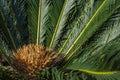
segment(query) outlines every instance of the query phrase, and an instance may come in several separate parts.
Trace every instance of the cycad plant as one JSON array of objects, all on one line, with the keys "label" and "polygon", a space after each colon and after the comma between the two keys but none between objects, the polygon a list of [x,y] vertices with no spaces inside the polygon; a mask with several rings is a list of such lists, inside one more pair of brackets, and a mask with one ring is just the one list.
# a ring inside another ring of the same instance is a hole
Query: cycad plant
[{"label": "cycad plant", "polygon": [[[15,75],[5,75],[9,73],[4,71],[9,71],[5,66],[1,63],[0,74],[0,78],[6,80],[18,80],[22,75],[21,79],[25,79],[25,80],[29,79],[46,80],[120,80],[120,22],[120,0],[0,0],[0,56],[4,57],[4,58],[9,64],[13,69],[10,71],[15,72]],[[15,76],[19,74],[21,76]],[[10,79],[4,79],[8,77]]]}]

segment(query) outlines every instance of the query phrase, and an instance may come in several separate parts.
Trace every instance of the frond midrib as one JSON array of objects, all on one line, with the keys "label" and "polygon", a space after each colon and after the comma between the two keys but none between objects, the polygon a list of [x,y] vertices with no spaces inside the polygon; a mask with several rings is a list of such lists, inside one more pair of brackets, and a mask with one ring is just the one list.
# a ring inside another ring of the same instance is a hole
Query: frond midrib
[{"label": "frond midrib", "polygon": [[100,75],[108,75],[118,73],[120,71],[95,71],[84,69],[79,69],[79,71],[91,74]]},{"label": "frond midrib", "polygon": [[100,6],[96,11],[92,17],[86,25],[82,31],[78,36],[77,38],[70,47],[66,53],[67,55],[70,51],[74,46],[79,39],[89,26],[89,25],[95,17],[97,14],[101,9],[103,7],[107,0],[104,0],[102,4]]},{"label": "frond midrib", "polygon": [[56,34],[61,20],[62,16],[64,12],[64,10],[66,3],[67,0],[65,0],[61,11],[60,14],[60,16],[58,18],[57,24],[56,24],[54,32],[52,38],[51,42],[49,47],[52,48]]},{"label": "frond midrib", "polygon": [[[68,58],[69,58],[80,48],[82,44],[76,48],[70,55]],[[120,5],[113,11],[113,12],[120,7]],[[84,43],[83,42],[83,44],[84,44]]]},{"label": "frond midrib", "polygon": [[42,0],[39,0],[39,4],[38,13],[38,17],[37,30],[37,37],[36,44],[38,45],[40,40],[40,36],[38,35],[40,35],[40,31],[41,21],[41,12],[42,4]]},{"label": "frond midrib", "polygon": [[[72,32],[77,25],[78,25],[80,20],[83,16],[85,12],[86,11],[82,11],[82,13],[79,17],[74,26],[68,35],[67,39],[65,41],[60,49],[59,48],[58,54],[60,54],[64,48],[70,38],[72,34]],[[89,2],[88,1],[88,3],[89,3]]]},{"label": "frond midrib", "polygon": [[[15,51],[17,48],[15,44],[14,39],[13,39],[10,31],[8,27],[7,28],[7,24],[3,23],[5,24],[5,27],[7,31],[9,36],[14,49]],[[0,13],[3,20],[4,22],[5,20],[3,13],[2,14],[1,10],[0,8]]]}]

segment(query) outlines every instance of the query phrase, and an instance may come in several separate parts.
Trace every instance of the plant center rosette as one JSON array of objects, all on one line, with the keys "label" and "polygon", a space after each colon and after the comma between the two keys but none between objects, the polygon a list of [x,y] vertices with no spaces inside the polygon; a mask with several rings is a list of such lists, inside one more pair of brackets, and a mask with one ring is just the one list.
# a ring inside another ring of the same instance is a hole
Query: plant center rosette
[{"label": "plant center rosette", "polygon": [[15,65],[16,70],[21,73],[25,75],[31,76],[31,77],[35,76],[35,70],[41,70],[46,69],[46,68],[51,66],[56,63],[55,61],[57,60],[58,56],[55,55],[55,51],[52,50],[48,48],[46,48],[42,45],[38,45],[30,44],[29,45],[25,45],[17,50],[18,51],[14,52],[13,53],[14,56],[13,61]]}]

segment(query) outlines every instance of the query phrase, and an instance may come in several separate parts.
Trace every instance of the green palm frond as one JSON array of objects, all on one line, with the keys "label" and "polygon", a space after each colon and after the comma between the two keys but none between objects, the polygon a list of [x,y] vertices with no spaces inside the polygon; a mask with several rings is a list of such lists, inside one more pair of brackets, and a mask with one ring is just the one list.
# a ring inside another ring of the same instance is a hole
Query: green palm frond
[{"label": "green palm frond", "polygon": [[[4,36],[5,35],[9,35],[5,37],[8,39],[5,39],[10,41],[6,41],[11,45],[12,48],[16,49],[16,45],[13,38],[12,39],[12,35],[9,28],[7,28],[7,24],[6,24],[4,15],[3,14],[1,8],[0,11],[0,15],[1,21],[0,19],[1,27],[1,33],[3,31]],[[3,25],[3,23],[4,23],[4,24]]]},{"label": "green palm frond", "polygon": [[65,26],[66,28],[65,24],[67,21],[68,15],[69,17],[69,13],[71,10],[71,8],[72,10],[75,5],[76,0],[65,0],[62,7],[59,15],[57,20],[55,21],[57,21],[55,25],[55,29],[51,40],[50,46],[51,48],[55,48],[55,47],[57,44],[60,38],[60,35],[63,35],[61,34],[64,28]]},{"label": "green palm frond", "polygon": [[30,32],[30,38],[32,43],[35,43],[35,41],[37,45],[40,44],[45,44],[45,40],[47,35],[47,28],[49,28],[48,24],[49,16],[50,7],[48,6],[51,4],[47,3],[50,1],[44,0],[38,0],[40,1],[34,0],[36,1],[31,0],[27,0],[28,6],[28,14],[29,12],[28,17],[28,21],[29,19],[28,24]]},{"label": "green palm frond", "polygon": [[95,75],[97,77],[103,76],[105,79],[106,80],[108,78],[110,78],[110,75],[114,80],[114,78],[117,79],[115,78],[119,79],[120,77],[118,76],[120,73],[120,69],[119,65],[120,67],[119,63],[120,57],[118,56],[120,56],[119,52],[120,50],[119,45],[120,47],[120,36],[117,37],[113,39],[113,40],[109,42],[104,45],[93,48],[93,46],[90,46],[90,47],[86,49],[82,52],[67,63],[66,66],[68,66],[68,69],[79,70],[83,72]]},{"label": "green palm frond", "polygon": [[[76,71],[63,71],[58,69],[54,67],[54,68],[47,69],[42,72],[38,72],[39,76],[38,75],[39,79],[44,80],[45,79],[58,80],[81,80],[86,79],[84,80],[88,79],[92,79],[92,77],[89,77],[85,76],[85,74],[80,73]],[[79,75],[79,76],[78,77],[78,75]]]},{"label": "green palm frond", "polygon": [[[11,9],[12,9],[16,20],[15,23],[18,31],[20,35],[19,35],[21,39],[21,44],[20,42],[21,45],[26,44],[28,44],[29,40],[29,35],[28,30],[27,23],[26,19],[27,21],[27,14],[26,10],[27,6],[26,8],[27,3],[26,5],[25,0],[12,0],[11,3]],[[24,32],[23,30],[24,28]]]},{"label": "green palm frond", "polygon": [[[13,66],[12,63],[11,59],[9,58],[12,57],[10,50],[9,51],[8,47],[4,41],[3,41],[1,37],[0,38],[0,56],[4,56],[5,57],[5,61],[6,59],[8,63],[12,66]],[[0,63],[1,63],[1,62],[0,61]]]},{"label": "green palm frond", "polygon": [[[31,43],[35,43],[37,38],[37,19],[38,7],[37,3],[39,3],[35,0],[36,1],[31,0],[27,0],[28,4],[28,8],[29,7],[27,11],[28,13],[28,20],[29,34],[30,35],[29,38]],[[33,14],[34,14],[34,15],[33,16]]]},{"label": "green palm frond", "polygon": [[[118,76],[120,73],[119,68],[120,70],[119,59],[120,61],[119,55],[120,57],[119,53],[120,49],[119,46],[120,46],[119,44],[120,40],[119,42],[120,36],[120,20],[117,19],[119,18],[114,18],[112,15],[111,18],[109,18],[107,22],[106,22],[102,25],[103,27],[97,31],[91,39],[89,39],[88,43],[85,45],[83,50],[81,49],[79,49],[75,55],[76,56],[72,56],[68,61],[66,65],[66,67],[69,63],[70,67],[67,68],[70,69],[80,70],[80,71],[95,75],[98,79],[98,80],[103,78],[103,80],[109,78],[109,80],[111,75],[111,79],[116,79],[116,78],[119,79],[120,77]],[[119,15],[119,9],[118,11],[114,13],[116,14],[113,16]],[[73,61],[72,63],[71,65],[71,61]],[[102,78],[100,78],[101,76]]]},{"label": "green palm frond", "polygon": [[[24,19],[25,17],[25,13],[23,16],[24,9],[22,9],[20,10],[19,8],[15,9],[15,8],[20,6],[23,7],[24,7],[24,4],[21,2],[16,2],[15,0],[11,2],[10,1],[2,0],[0,2],[1,5],[0,6],[1,24],[2,24],[1,26],[4,36],[5,34],[6,39],[5,39],[8,45],[15,50],[21,46],[26,43],[28,43],[28,31],[26,29],[26,24],[27,26],[25,19]],[[25,29],[24,30],[24,31],[21,30]],[[20,5],[17,5],[18,4]]]},{"label": "green palm frond", "polygon": [[[71,32],[71,34],[74,34],[69,36],[71,37],[67,39],[69,40],[68,41],[65,47],[63,48],[66,50],[62,50],[67,54],[73,55],[71,54],[74,54],[70,52],[74,52],[82,46],[93,34],[98,28],[99,30],[99,26],[100,28],[102,24],[113,14],[115,10],[119,8],[119,4],[114,6],[111,5],[117,4],[115,3],[114,3],[111,1],[104,0],[99,6],[88,21],[87,22],[85,21],[86,23],[82,25],[78,25],[81,26],[83,26],[82,29],[76,27],[74,27],[78,29],[76,29]],[[111,8],[109,11],[109,7],[108,6],[112,6]],[[106,17],[101,17],[104,16]],[[109,14],[106,14],[107,13]]]}]

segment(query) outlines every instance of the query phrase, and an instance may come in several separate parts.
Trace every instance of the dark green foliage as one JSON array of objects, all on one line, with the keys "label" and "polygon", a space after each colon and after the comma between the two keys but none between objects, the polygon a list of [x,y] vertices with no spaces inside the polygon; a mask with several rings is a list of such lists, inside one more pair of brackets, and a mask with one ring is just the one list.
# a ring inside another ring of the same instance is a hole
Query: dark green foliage
[{"label": "dark green foliage", "polygon": [[[20,34],[21,39],[22,43],[21,45],[26,44],[30,43],[29,42],[29,36],[28,27],[27,22],[28,24],[27,17],[27,12],[25,11],[27,7],[27,5],[24,0],[12,0],[11,3],[12,8],[15,16],[17,20],[16,23],[18,24],[16,25]],[[24,28],[24,32],[23,30]]]},{"label": "dark green foliage", "polygon": [[[16,50],[20,47],[25,44],[35,44],[37,45],[42,44],[56,51],[56,55],[62,55],[62,56],[60,60],[62,61],[58,64],[56,68],[52,67],[44,70],[42,71],[37,71],[38,76],[34,79],[46,80],[50,80],[48,79],[55,80],[118,80],[120,79],[119,74],[120,76],[120,1],[118,0],[0,0],[0,56],[3,56],[8,62],[13,68],[15,66],[12,63],[11,57],[13,57],[12,52]],[[4,69],[1,66],[0,70],[1,70],[0,74],[1,78],[5,80],[2,76],[6,76],[7,77],[5,78],[14,79],[19,76],[14,76],[14,72],[12,75],[12,78],[9,74],[8,70]]]},{"label": "dark green foliage", "polygon": [[9,80],[7,79],[12,80],[23,80],[21,75],[14,71],[10,71],[9,69],[5,69],[4,67],[0,65],[0,80]]}]

